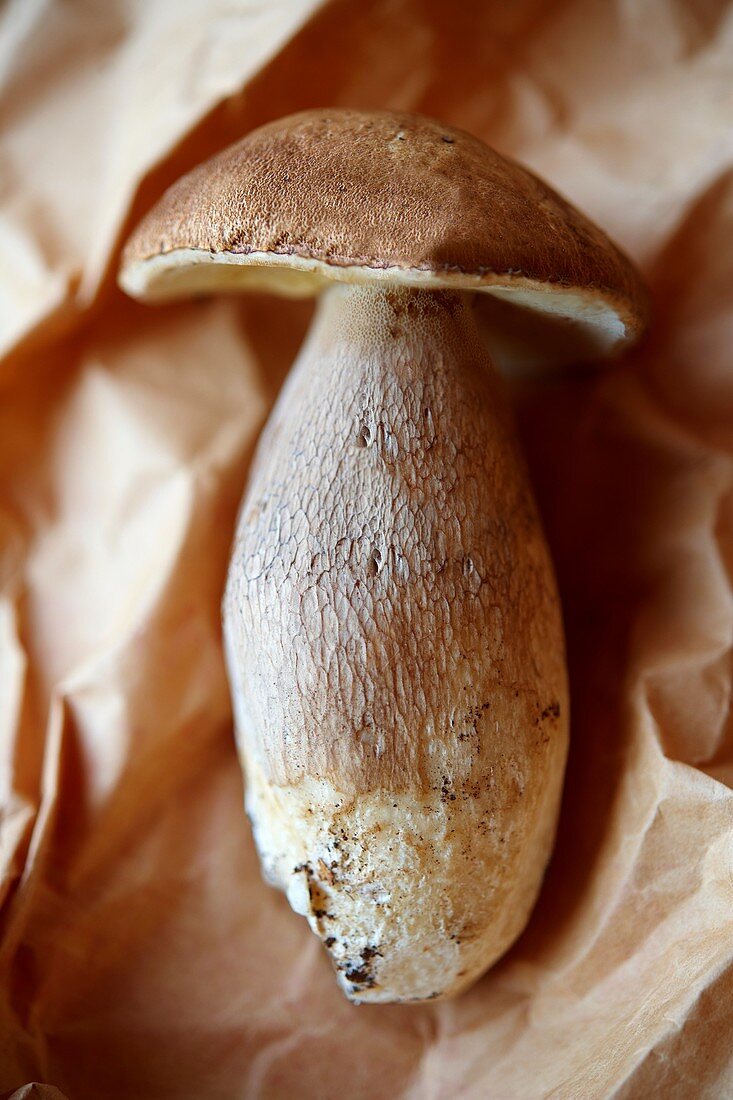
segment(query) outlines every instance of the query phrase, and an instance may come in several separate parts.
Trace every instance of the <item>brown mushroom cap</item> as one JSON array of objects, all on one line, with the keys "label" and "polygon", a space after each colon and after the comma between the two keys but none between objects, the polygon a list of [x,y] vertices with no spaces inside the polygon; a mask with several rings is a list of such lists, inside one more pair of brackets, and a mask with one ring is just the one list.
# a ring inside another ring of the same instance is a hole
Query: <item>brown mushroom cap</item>
[{"label": "brown mushroom cap", "polygon": [[602,354],[634,341],[645,327],[647,295],[637,270],[599,228],[528,170],[501,155],[470,134],[410,113],[315,109],[264,126],[188,173],[168,190],[132,234],[123,255],[119,284],[131,295],[145,301],[164,301],[213,290],[268,290],[292,297],[318,293],[330,280],[385,283],[484,291],[528,311],[569,321]]}]

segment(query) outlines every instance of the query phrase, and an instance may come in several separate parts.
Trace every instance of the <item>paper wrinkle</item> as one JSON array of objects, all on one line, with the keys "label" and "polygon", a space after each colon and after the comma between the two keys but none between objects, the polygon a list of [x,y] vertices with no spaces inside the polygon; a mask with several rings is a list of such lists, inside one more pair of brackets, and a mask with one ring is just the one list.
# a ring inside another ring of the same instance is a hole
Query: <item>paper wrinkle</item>
[{"label": "paper wrinkle", "polygon": [[[175,144],[227,95],[236,95],[323,0],[304,0],[252,5],[238,11],[225,0],[183,0],[143,5],[117,0],[104,5],[52,3],[34,6],[10,5],[0,29],[10,62],[0,73],[0,163],[3,179],[18,181],[9,193],[7,232],[25,240],[25,247],[13,250],[26,267],[32,265],[34,281],[26,290],[18,280],[0,281],[0,317],[11,321],[0,327],[0,352],[7,351],[57,306],[66,288],[78,314],[92,304],[138,184]],[[84,186],[79,186],[80,170],[85,175]],[[44,126],[34,124],[43,115]]]},{"label": "paper wrinkle", "polygon": [[[731,717],[733,596],[733,7],[728,3],[541,2],[447,7],[431,0],[381,0],[230,5],[226,0],[92,3],[8,3],[0,17],[0,901],[0,1093],[85,1100],[155,1097],[412,1097],[514,1100],[726,1096],[733,1090],[733,724]],[[236,514],[256,438],[308,325],[310,307],[259,296],[148,309],[125,300],[113,285],[121,238],[178,175],[255,126],[290,111],[330,104],[419,110],[470,130],[521,159],[589,213],[644,267],[654,300],[654,330],[641,349],[607,373],[575,371],[512,382],[520,426],[558,571],[567,629],[573,712],[572,746],[555,856],[530,925],[510,954],[460,1000],[434,1006],[357,1008],[344,1002],[319,946],[279,894],[263,885],[246,818],[221,649],[219,606]]]}]

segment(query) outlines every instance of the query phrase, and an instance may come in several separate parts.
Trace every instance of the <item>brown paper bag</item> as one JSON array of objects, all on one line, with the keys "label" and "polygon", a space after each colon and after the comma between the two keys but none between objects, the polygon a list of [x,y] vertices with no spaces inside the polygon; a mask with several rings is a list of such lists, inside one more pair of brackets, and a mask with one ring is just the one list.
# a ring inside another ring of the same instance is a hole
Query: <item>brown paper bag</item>
[{"label": "brown paper bag", "polygon": [[[733,1093],[733,736],[730,715],[733,588],[733,7],[721,1],[448,3],[413,0],[305,0],[233,4],[225,0],[10,0],[0,13],[0,850],[1,868],[0,1089],[17,1097],[115,1098],[383,1097],[498,1100],[729,1096]],[[219,604],[233,523],[254,443],[309,321],[310,306],[261,298],[146,309],[124,299],[114,283],[120,240],[169,183],[202,159],[266,120],[317,104],[415,109],[468,129],[533,167],[607,229],[645,270],[655,302],[655,327],[643,348],[606,373],[578,370],[514,387],[520,422],[561,583],[567,630],[573,705],[572,745],[555,856],[531,923],[517,945],[472,991],[455,1001],[424,1007],[356,1008],[343,1001],[317,942],[280,896],[262,883],[245,816],[221,651]]]}]

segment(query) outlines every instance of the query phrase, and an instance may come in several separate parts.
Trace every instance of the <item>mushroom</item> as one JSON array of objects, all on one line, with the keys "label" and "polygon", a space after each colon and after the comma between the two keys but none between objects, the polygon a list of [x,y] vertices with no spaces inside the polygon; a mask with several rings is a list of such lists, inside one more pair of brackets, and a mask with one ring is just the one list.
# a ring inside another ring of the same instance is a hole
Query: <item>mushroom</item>
[{"label": "mushroom", "polygon": [[134,232],[124,252],[120,285],[141,301],[158,302],[202,292],[264,290],[287,296],[321,295],[314,323],[260,440],[240,514],[223,606],[225,641],[249,814],[265,878],[280,888],[326,946],[344,993],[355,1002],[418,1001],[453,995],[472,984],[514,941],[528,921],[553,844],[567,747],[568,701],[561,614],[552,566],[500,377],[472,316],[476,291],[506,301],[530,321],[559,319],[601,357],[635,341],[645,322],[645,293],[634,268],[601,231],[536,177],[465,132],[405,113],[318,109],[266,125],[189,173],[168,190]]}]

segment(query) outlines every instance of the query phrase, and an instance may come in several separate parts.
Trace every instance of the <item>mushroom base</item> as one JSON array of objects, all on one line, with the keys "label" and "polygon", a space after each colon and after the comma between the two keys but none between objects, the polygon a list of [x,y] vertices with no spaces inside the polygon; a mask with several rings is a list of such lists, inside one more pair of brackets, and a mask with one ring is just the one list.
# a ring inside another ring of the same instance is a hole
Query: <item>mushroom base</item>
[{"label": "mushroom base", "polygon": [[508,806],[502,814],[494,800],[463,799],[458,807],[440,794],[373,793],[357,797],[333,788],[324,780],[310,780],[286,789],[271,786],[254,763],[248,764],[246,804],[266,881],[284,891],[293,910],[304,916],[329,953],[342,991],[355,1003],[406,1003],[450,997],[472,985],[508,948],[524,928],[534,903],[552,844],[557,782],[541,791],[519,821]]}]

